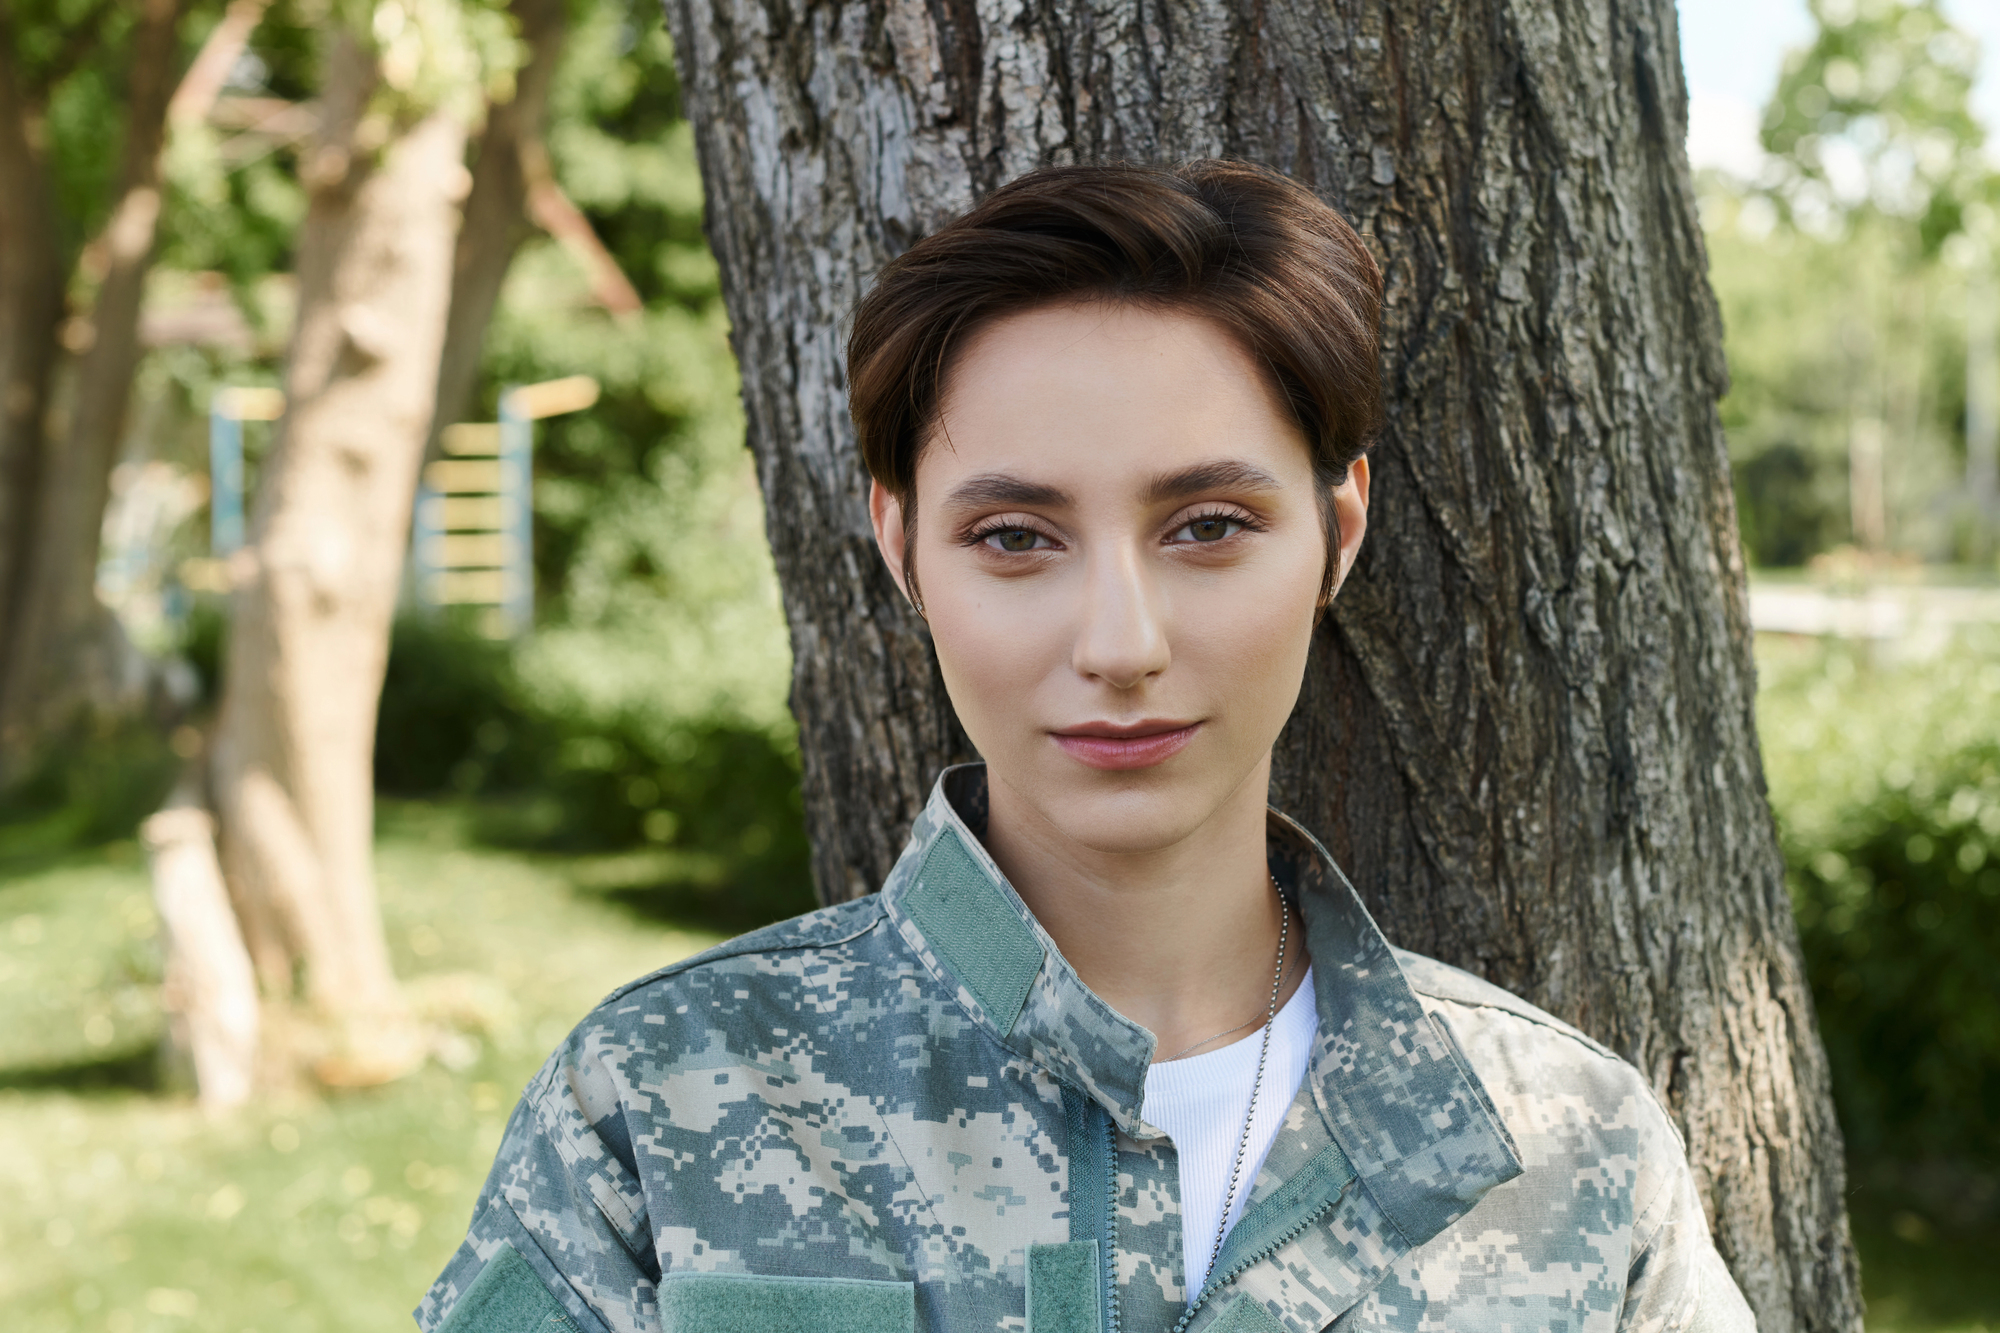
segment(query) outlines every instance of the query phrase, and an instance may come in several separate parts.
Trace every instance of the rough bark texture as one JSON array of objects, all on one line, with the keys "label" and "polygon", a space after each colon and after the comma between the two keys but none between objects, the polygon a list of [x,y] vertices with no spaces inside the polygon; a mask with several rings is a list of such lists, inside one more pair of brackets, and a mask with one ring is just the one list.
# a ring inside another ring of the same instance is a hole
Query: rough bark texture
[{"label": "rough bark texture", "polygon": [[426,453],[434,453],[442,429],[464,418],[471,406],[486,331],[513,258],[532,230],[528,215],[529,181],[523,165],[523,150],[542,141],[549,92],[566,36],[566,6],[562,0],[515,0],[510,9],[518,21],[527,59],[515,76],[514,96],[507,102],[492,104],[478,145],[455,250],[448,324],[439,364],[435,407]]},{"label": "rough bark texture", "polygon": [[877,266],[983,191],[1040,162],[1237,155],[1286,169],[1340,207],[1371,237],[1388,279],[1382,359],[1390,405],[1362,565],[1321,632],[1298,715],[1281,742],[1273,798],[1327,839],[1395,941],[1484,974],[1593,1032],[1644,1069],[1685,1128],[1720,1242],[1766,1333],[1860,1328],[1858,1274],[1841,1200],[1842,1151],[1763,788],[1754,724],[1750,625],[1717,402],[1727,380],[1684,153],[1685,97],[1671,0],[1324,0],[1320,3],[1090,0],[667,0],[695,131],[791,632],[818,886],[830,901],[875,888],[939,766],[966,753],[924,640],[872,551],[841,372],[842,319]]},{"label": "rough bark texture", "polygon": [[127,67],[125,135],[117,190],[105,230],[85,251],[85,268],[96,269],[97,288],[90,311],[69,339],[80,350],[60,434],[50,442],[39,480],[36,538],[26,547],[18,613],[0,659],[0,773],[15,767],[41,736],[64,725],[80,710],[114,708],[133,695],[135,654],[94,590],[102,525],[141,350],[138,329],[145,282],[152,262],[161,201],[161,156],[175,81],[178,30],[186,0],[143,0]]},{"label": "rough bark texture", "polygon": [[288,998],[296,965],[302,963],[310,1006],[331,1026],[333,1044],[314,1063],[323,1082],[364,1083],[400,1074],[422,1056],[421,1043],[392,975],[372,878],[372,739],[418,466],[432,415],[463,177],[464,128],[438,113],[377,146],[360,138],[377,119],[363,115],[376,78],[373,58],[341,34],[331,42],[324,91],[325,125],[302,167],[311,199],[298,246],[299,310],[286,376],[287,408],[260,482],[243,585],[237,591],[212,775],[225,867],[249,948],[268,994]]}]

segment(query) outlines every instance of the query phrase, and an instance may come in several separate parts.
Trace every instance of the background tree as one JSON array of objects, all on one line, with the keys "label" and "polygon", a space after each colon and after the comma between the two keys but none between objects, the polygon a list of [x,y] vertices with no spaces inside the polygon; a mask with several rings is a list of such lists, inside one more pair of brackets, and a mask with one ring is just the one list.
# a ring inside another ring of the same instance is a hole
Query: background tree
[{"label": "background tree", "polygon": [[1936,253],[1947,238],[1963,229],[1967,208],[1994,201],[1994,173],[1979,153],[1985,135],[1971,109],[1970,94],[1978,57],[1977,43],[1951,23],[1936,0],[1813,0],[1814,41],[1791,54],[1765,113],[1760,137],[1771,156],[1764,192],[1807,229],[1827,233],[1868,214],[1908,225],[1907,258]]},{"label": "background tree", "polygon": [[[204,668],[223,680],[211,789],[240,926],[262,974],[274,1075],[305,1060],[330,1081],[361,1082],[393,1073],[419,1052],[383,951],[368,867],[369,773],[390,794],[480,791],[523,803],[489,825],[505,841],[655,847],[667,859],[622,892],[753,923],[802,905],[793,754],[782,700],[786,662],[754,485],[744,458],[714,267],[700,238],[698,181],[664,35],[614,5],[577,7],[526,0],[511,7],[524,65],[486,88],[489,106],[464,205],[452,207],[458,156],[437,151],[411,177],[400,139],[421,129],[422,90],[386,86],[396,48],[379,16],[364,34],[379,50],[328,39],[282,0],[263,26],[217,123],[279,125],[310,99],[331,113],[315,141],[250,130],[181,159],[167,253],[180,266],[227,270],[248,319],[293,302],[276,270],[295,266],[300,279],[288,377],[292,414],[253,463],[262,529],[232,569],[251,580],[228,605],[227,659]],[[411,615],[400,628],[379,730],[376,693],[415,467],[402,426],[426,358],[436,377],[422,435],[465,415],[489,414],[503,385],[589,371],[606,389],[598,406],[540,430],[536,535],[542,631],[516,646],[482,642],[449,615]],[[178,811],[148,826],[163,907],[213,902],[217,893],[167,882],[209,870],[203,821]],[[224,384],[274,378],[275,365],[218,354],[173,360],[180,392],[201,405]],[[443,272],[452,304],[441,347],[411,341],[378,358],[354,347],[356,336],[428,337],[419,302]],[[439,229],[464,213],[448,269],[429,268]],[[191,911],[174,940],[214,931],[217,913]],[[311,551],[344,553],[349,568],[305,569]],[[340,411],[308,420],[314,392],[344,400]],[[315,177],[332,149],[349,180]],[[499,16],[469,5],[455,12],[473,26]],[[293,1010],[293,976],[304,979],[304,1011]]]},{"label": "background tree", "polygon": [[430,438],[432,448],[443,428],[466,417],[476,385],[485,335],[512,260],[532,230],[528,214],[532,165],[546,162],[543,140],[549,91],[563,47],[567,24],[565,0],[516,0],[512,7],[525,57],[515,76],[512,96],[490,105],[474,154],[473,173],[455,245],[452,290],[446,334],[441,354]]},{"label": "background tree", "polygon": [[251,536],[240,569],[211,772],[223,868],[265,993],[282,1006],[300,972],[323,1038],[310,1053],[322,1080],[369,1084],[408,1071],[424,1051],[391,969],[373,882],[372,741],[419,465],[430,429],[450,298],[460,203],[471,185],[462,161],[486,76],[511,70],[512,52],[497,12],[446,0],[333,11],[326,25],[319,123],[299,172],[309,200],[297,250],[298,310],[285,376],[286,408],[259,482]]},{"label": "background tree", "polygon": [[840,377],[841,321],[872,270],[982,192],[1041,162],[1234,154],[1286,169],[1344,210],[1375,244],[1387,277],[1383,357],[1389,397],[1370,543],[1317,644],[1298,715],[1280,745],[1273,796],[1328,841],[1396,941],[1475,970],[1580,1024],[1639,1065],[1684,1127],[1720,1243],[1766,1331],[1859,1328],[1858,1276],[1843,1209],[1840,1143],[1763,785],[1752,714],[1751,635],[1717,400],[1728,383],[1684,151],[1685,107],[1673,6],[1660,0],[1614,11],[1540,0],[1258,6],[1193,0],[1148,13],[1059,2],[1010,12],[906,3],[777,11],[742,0],[672,0],[667,7],[698,145],[791,634],[816,877],[828,901],[873,890],[940,764],[967,755],[923,637],[873,554]]},{"label": "background tree", "polygon": [[1968,328],[1990,307],[2000,184],[1969,101],[1978,48],[1931,0],[1813,4],[1813,40],[1790,54],[1762,122],[1765,157],[1753,180],[1712,173],[1701,183],[1719,291],[1723,291],[1733,385],[1725,410],[1747,549],[1759,565],[1799,565],[1841,543],[1853,543],[1878,566],[1883,558],[1990,561],[1995,513],[1990,451],[1966,445],[1967,408],[1977,379],[1993,379],[1992,353],[1968,352]]},{"label": "background tree", "polygon": [[181,71],[181,25],[190,0],[147,0],[136,7],[42,5],[11,7],[0,19],[0,328],[0,746],[0,786],[21,778],[47,742],[89,711],[129,711],[145,671],[117,623],[94,596],[99,534],[138,357],[140,309],[162,202],[161,158],[170,104]]}]

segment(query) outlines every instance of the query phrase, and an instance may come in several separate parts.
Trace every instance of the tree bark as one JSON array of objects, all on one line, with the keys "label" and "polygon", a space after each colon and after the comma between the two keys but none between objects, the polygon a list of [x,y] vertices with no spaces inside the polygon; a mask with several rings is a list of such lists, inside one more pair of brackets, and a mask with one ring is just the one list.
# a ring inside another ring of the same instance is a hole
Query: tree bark
[{"label": "tree bark", "polygon": [[395,1077],[420,1060],[423,1046],[391,972],[372,875],[372,751],[377,706],[418,468],[433,412],[463,181],[464,129],[441,111],[375,145],[365,139],[384,119],[365,113],[377,79],[374,59],[357,40],[336,28],[326,64],[323,129],[302,166],[310,200],[298,247],[299,310],[286,375],[287,408],[258,490],[245,584],[237,590],[212,772],[224,864],[250,951],[268,995],[282,1003],[302,965],[307,999],[331,1039],[324,1050],[306,1053],[322,1081],[355,1085]]},{"label": "tree bark", "polygon": [[1750,624],[1717,401],[1727,380],[1683,145],[1686,104],[1671,0],[1435,0],[1431,3],[1051,0],[667,0],[689,120],[693,121],[792,643],[816,877],[829,902],[874,889],[941,764],[967,755],[924,638],[873,552],[842,376],[842,321],[875,268],[986,190],[1041,162],[1238,156],[1284,169],[1337,205],[1371,238],[1387,281],[1382,356],[1389,407],[1362,564],[1320,633],[1298,712],[1280,743],[1272,798],[1326,839],[1394,940],[1487,976],[1592,1032],[1645,1071],[1685,1131],[1721,1246],[1767,1333],[1860,1329],[1859,1277],[1842,1204],[1842,1150],[1765,794],[1754,725]]},{"label": "tree bark", "polygon": [[18,616],[0,662],[0,770],[14,769],[38,740],[86,709],[114,710],[129,699],[134,651],[94,590],[102,524],[141,351],[138,328],[145,283],[152,262],[161,201],[161,156],[175,81],[178,31],[187,0],[143,0],[127,65],[125,133],[117,191],[105,230],[84,252],[84,266],[98,272],[91,312],[68,341],[82,350],[68,394],[67,422],[50,448],[39,481],[38,532],[26,551]]},{"label": "tree bark", "polygon": [[544,134],[548,97],[568,30],[564,0],[515,0],[510,9],[518,21],[526,59],[516,74],[513,98],[489,106],[485,128],[479,140],[455,250],[448,322],[438,369],[435,408],[425,453],[434,453],[443,428],[463,419],[470,409],[487,328],[515,254],[532,231],[528,210],[529,183],[522,153],[539,149]]}]

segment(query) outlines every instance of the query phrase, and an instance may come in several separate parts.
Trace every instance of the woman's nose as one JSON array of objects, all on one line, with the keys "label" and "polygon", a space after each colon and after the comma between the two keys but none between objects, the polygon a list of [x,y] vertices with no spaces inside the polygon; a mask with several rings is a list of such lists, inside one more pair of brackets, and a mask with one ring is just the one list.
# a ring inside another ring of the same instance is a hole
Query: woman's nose
[{"label": "woman's nose", "polygon": [[1073,651],[1073,669],[1120,690],[1130,690],[1166,668],[1171,657],[1160,591],[1139,552],[1123,548],[1105,551],[1091,561],[1082,615]]}]

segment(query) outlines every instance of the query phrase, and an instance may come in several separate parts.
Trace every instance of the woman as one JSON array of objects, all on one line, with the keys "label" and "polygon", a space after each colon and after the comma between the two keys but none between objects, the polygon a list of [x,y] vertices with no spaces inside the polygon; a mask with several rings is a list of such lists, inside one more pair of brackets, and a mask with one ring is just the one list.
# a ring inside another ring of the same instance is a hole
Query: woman
[{"label": "woman", "polygon": [[1175,169],[1049,169],[1014,182],[886,267],[858,311],[849,349],[850,393],[881,555],[930,630],[954,708],[986,763],[945,772],[882,893],[748,935],[617,992],[583,1023],[525,1092],[462,1247],[417,1313],[425,1329],[1098,1331],[1394,1329],[1743,1329],[1752,1320],[1713,1248],[1677,1134],[1636,1072],[1571,1028],[1467,974],[1389,947],[1319,844],[1265,804],[1273,745],[1298,695],[1314,625],[1352,564],[1366,528],[1380,279],[1364,245],[1334,212],[1283,178],[1242,165],[1206,161]]}]

